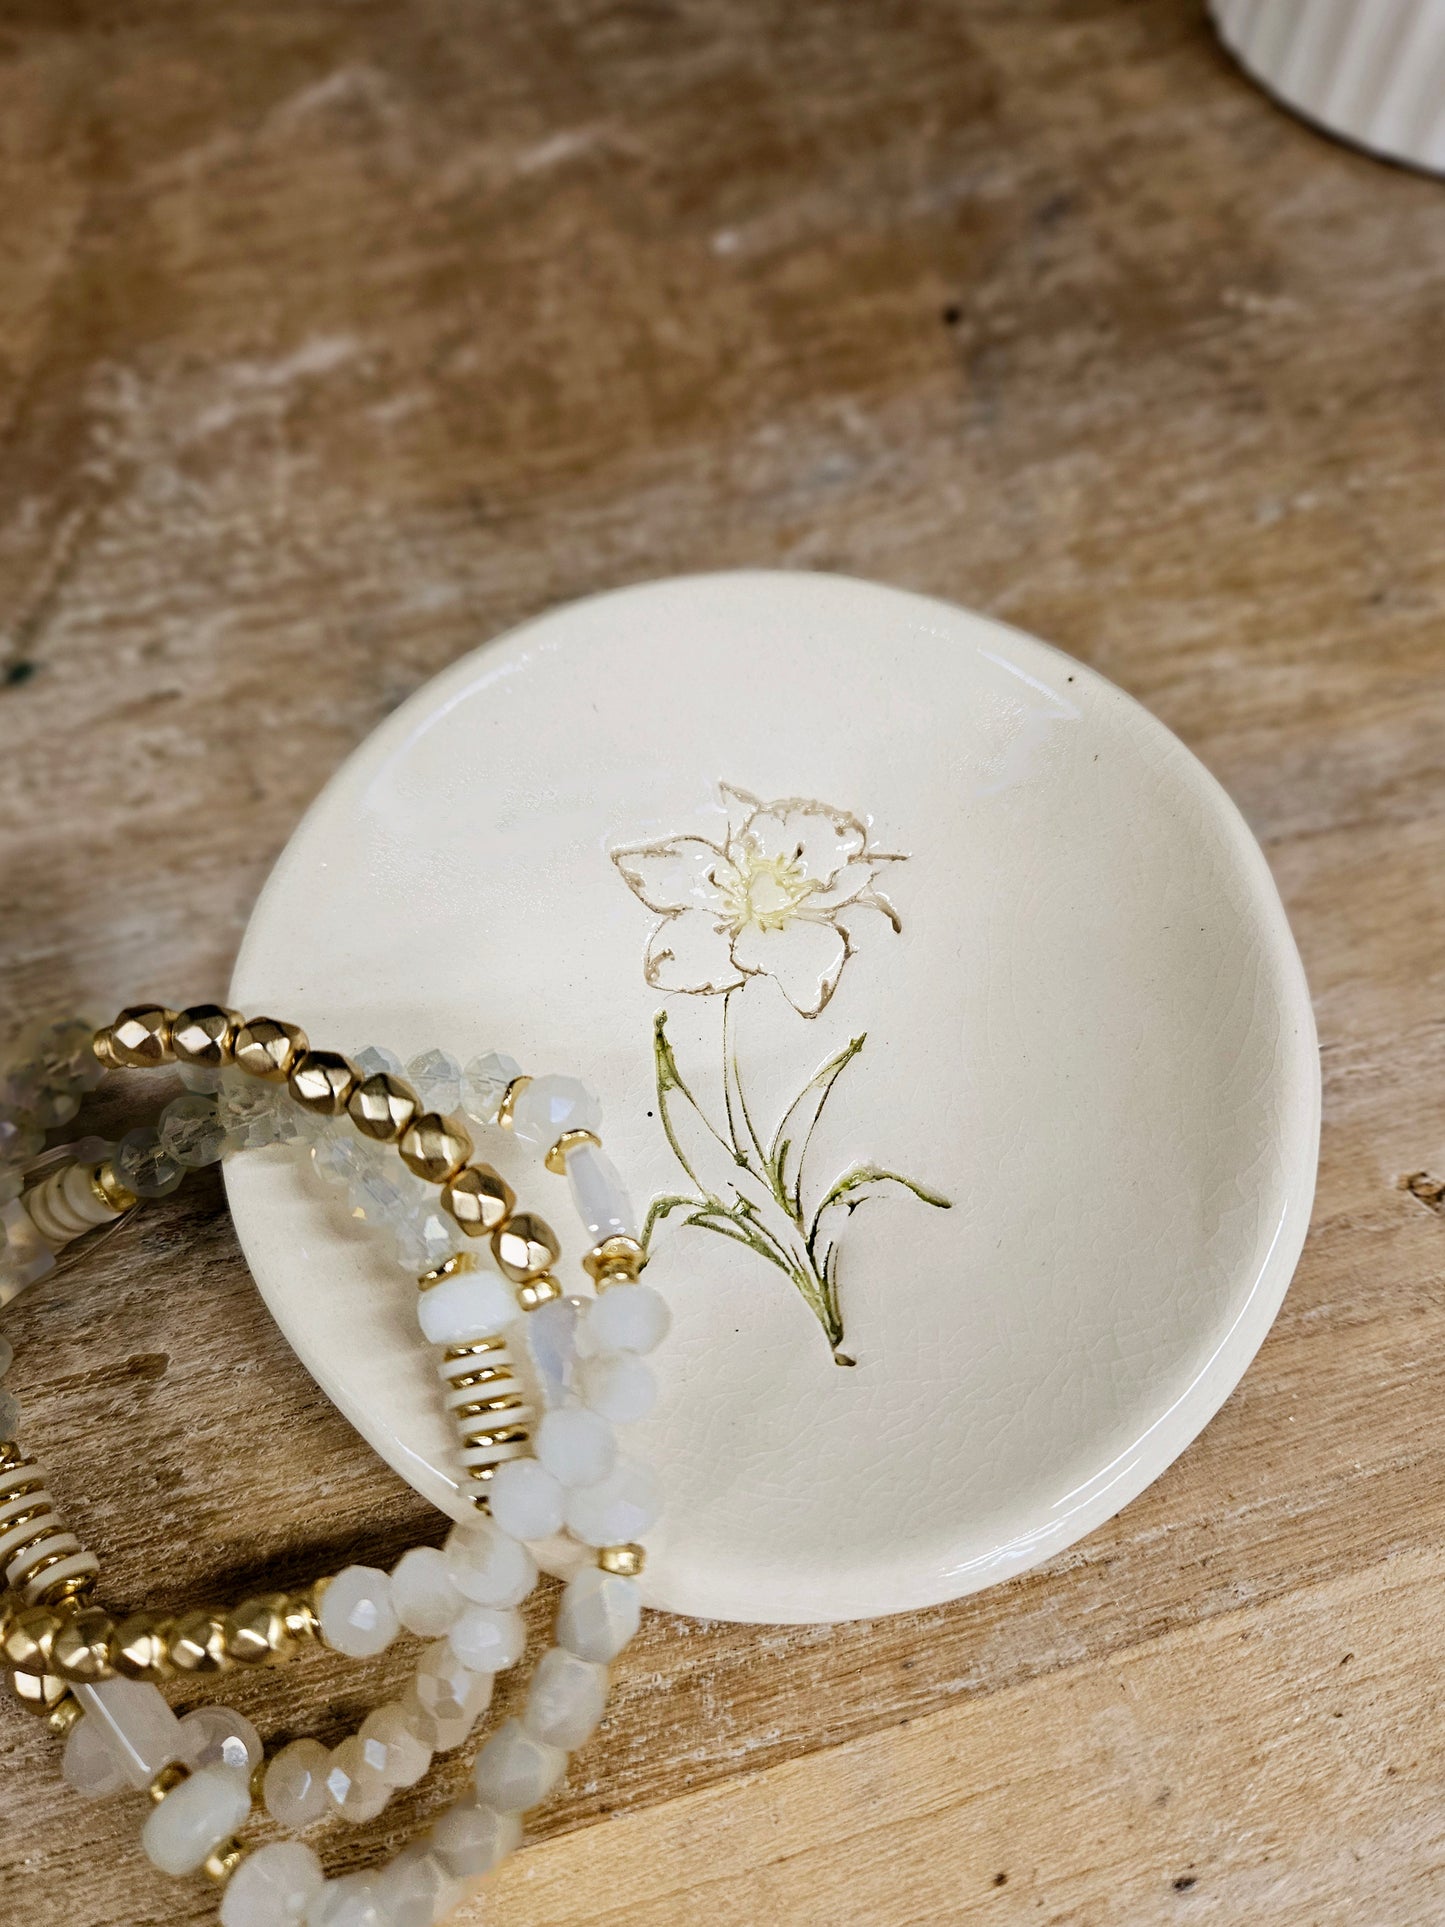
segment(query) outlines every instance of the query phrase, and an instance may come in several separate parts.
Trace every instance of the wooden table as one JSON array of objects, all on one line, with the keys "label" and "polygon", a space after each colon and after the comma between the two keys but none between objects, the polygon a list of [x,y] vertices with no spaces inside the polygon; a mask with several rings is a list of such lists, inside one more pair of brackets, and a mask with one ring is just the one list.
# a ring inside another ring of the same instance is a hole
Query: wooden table
[{"label": "wooden table", "polygon": [[[904,1923],[1429,1923],[1445,1918],[1444,1222],[1445,866],[1445,190],[1336,148],[1273,110],[1218,54],[1193,0],[470,0],[257,0],[234,8],[18,4],[0,11],[0,934],[6,1016],[220,992],[253,895],[307,800],[348,749],[421,680],[488,635],[565,597],[654,574],[748,563],[841,569],[933,591],[1008,618],[1072,649],[1147,702],[1223,779],[1265,842],[1297,930],[1319,1009],[1327,1111],[1316,1226],[1280,1319],[1240,1390],[1184,1459],[1108,1528],[1027,1578],[952,1607],[871,1625],[775,1632],[654,1619],[623,1661],[614,1712],[519,1856],[463,1917],[515,1927],[904,1927]],[[79,1527],[104,1553],[111,1602],[204,1601],[398,1551],[440,1525],[359,1443],[304,1375],[250,1290],[213,1173],[5,1315],[30,1428]],[[177,1927],[211,1917],[207,1891],[154,1877],[137,1854],[135,1801],[84,1807],[61,1784],[52,1736],[5,1703],[0,1918],[34,1927]],[[337,1737],[377,1689],[326,1659],[224,1686],[267,1730]],[[456,1756],[383,1830],[388,1847],[464,1784]],[[377,1853],[371,1830],[328,1844],[334,1865]]]}]

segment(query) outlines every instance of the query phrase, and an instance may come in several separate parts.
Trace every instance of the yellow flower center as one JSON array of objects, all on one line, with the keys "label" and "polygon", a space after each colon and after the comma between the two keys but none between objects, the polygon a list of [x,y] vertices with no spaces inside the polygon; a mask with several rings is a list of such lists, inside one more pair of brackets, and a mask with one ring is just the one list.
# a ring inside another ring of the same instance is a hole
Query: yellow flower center
[{"label": "yellow flower center", "polygon": [[735,934],[750,922],[764,930],[779,931],[789,922],[817,886],[816,880],[807,876],[798,857],[765,857],[749,842],[730,855],[736,874],[718,880],[725,916]]}]

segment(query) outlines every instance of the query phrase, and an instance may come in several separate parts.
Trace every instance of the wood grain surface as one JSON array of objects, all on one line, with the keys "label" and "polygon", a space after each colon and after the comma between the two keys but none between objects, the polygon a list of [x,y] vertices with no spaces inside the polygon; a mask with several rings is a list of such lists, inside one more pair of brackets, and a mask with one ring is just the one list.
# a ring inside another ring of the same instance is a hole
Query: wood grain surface
[{"label": "wood grain surface", "polygon": [[[1404,1924],[1445,1920],[1445,1447],[1445,188],[1339,149],[1280,114],[1227,64],[1193,0],[249,0],[226,8],[152,0],[0,0],[0,961],[6,1016],[220,992],[255,891],[308,799],[344,754],[416,684],[489,634],[566,596],[668,572],[748,563],[844,569],[963,600],[1062,643],[1146,701],[1223,779],[1264,841],[1296,928],[1318,1005],[1327,1107],[1315,1229],[1277,1325],[1238,1391],[1193,1449],[1113,1524],[1028,1578],[952,1607],[869,1625],[772,1632],[653,1618],[620,1666],[614,1709],[518,1857],[463,1913],[472,1923],[884,1927],[943,1922]],[[250,1289],[215,1180],[201,1180],[6,1313],[30,1438],[105,1564],[108,1603],[192,1602],[399,1551],[442,1526],[359,1442],[306,1378]],[[0,1707],[0,1921],[34,1927],[181,1927],[213,1917],[214,1896],[146,1869],[133,1800],[85,1807],[61,1784],[52,1736]],[[378,1687],[324,1658],[224,1687],[269,1733],[338,1736]],[[456,1758],[378,1828],[326,1839],[331,1866],[372,1859],[464,1783]]]}]

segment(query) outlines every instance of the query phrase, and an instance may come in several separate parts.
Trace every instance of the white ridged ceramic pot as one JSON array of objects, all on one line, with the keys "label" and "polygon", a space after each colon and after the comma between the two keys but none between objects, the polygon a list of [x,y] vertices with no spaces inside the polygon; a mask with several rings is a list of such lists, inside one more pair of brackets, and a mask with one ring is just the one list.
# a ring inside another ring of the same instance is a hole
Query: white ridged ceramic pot
[{"label": "white ridged ceramic pot", "polygon": [[1378,155],[1445,174],[1445,0],[1209,0],[1220,37],[1248,73],[1286,105],[1319,126]]}]

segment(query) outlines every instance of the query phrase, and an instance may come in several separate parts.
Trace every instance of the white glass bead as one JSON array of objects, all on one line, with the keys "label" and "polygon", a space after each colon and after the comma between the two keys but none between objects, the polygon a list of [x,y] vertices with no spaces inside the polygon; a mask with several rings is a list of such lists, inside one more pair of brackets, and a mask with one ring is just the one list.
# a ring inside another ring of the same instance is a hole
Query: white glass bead
[{"label": "white glass bead", "polygon": [[0,1389],[0,1440],[14,1440],[19,1432],[22,1412],[21,1403],[17,1395],[5,1389]]},{"label": "white glass bead", "polygon": [[586,1330],[595,1352],[620,1351],[643,1354],[652,1351],[667,1334],[671,1321],[667,1305],[658,1292],[645,1284],[618,1284],[604,1291],[589,1305],[585,1319]]},{"label": "white glass bead", "polygon": [[162,1112],[159,1125],[160,1142],[166,1153],[185,1169],[198,1169],[219,1161],[225,1149],[226,1135],[213,1098],[194,1093],[174,1100]]},{"label": "white glass bead", "polygon": [[538,1575],[536,1563],[526,1546],[490,1522],[479,1520],[475,1526],[455,1526],[448,1539],[442,1556],[451,1585],[471,1603],[500,1608],[517,1606],[533,1591]]},{"label": "white glass bead", "polygon": [[390,1594],[389,1577],[379,1569],[353,1565],[331,1579],[321,1596],[318,1614],[323,1638],[332,1649],[353,1658],[370,1658],[385,1650],[398,1635],[400,1626]]},{"label": "white glass bead", "polygon": [[549,1408],[567,1403],[577,1360],[576,1336],[580,1311],[585,1301],[571,1297],[560,1297],[547,1302],[525,1317],[525,1344],[537,1378],[543,1404]]},{"label": "white glass bead", "polygon": [[[421,1710],[433,1719],[444,1722],[466,1720],[469,1728],[489,1704],[493,1688],[493,1675],[468,1668],[447,1640],[440,1640],[427,1648],[418,1660],[411,1689]],[[438,1750],[446,1750],[422,1728],[422,1736]]]},{"label": "white glass bead", "polygon": [[[0,1207],[7,1205],[20,1196],[24,1188],[24,1178],[17,1168],[0,1164]],[[0,1235],[0,1247],[3,1247],[3,1235]]]},{"label": "white glass bead", "polygon": [[564,1490],[555,1477],[534,1459],[522,1458],[500,1464],[489,1484],[488,1491],[492,1519],[504,1532],[519,1540],[536,1541],[549,1537],[562,1527]]},{"label": "white glass bead", "polygon": [[325,1775],[325,1785],[332,1805],[344,1820],[352,1824],[363,1824],[381,1813],[388,1801],[392,1789],[368,1759],[360,1736],[352,1736],[332,1751]]},{"label": "white glass bead", "polygon": [[225,1766],[249,1776],[265,1754],[259,1734],[251,1722],[231,1708],[211,1704],[187,1714],[180,1722],[181,1759],[194,1770],[215,1765]]},{"label": "white glass bead", "polygon": [[363,1078],[381,1074],[404,1077],[403,1063],[398,1054],[383,1046],[370,1045],[356,1053],[352,1060]]},{"label": "white glass bead", "polygon": [[263,1783],[263,1797],[266,1810],[279,1825],[293,1831],[303,1830],[329,1810],[325,1778],[330,1759],[329,1749],[313,1739],[300,1739],[280,1750],[268,1764]]},{"label": "white glass bead", "polygon": [[472,1059],[465,1068],[462,1089],[462,1102],[467,1115],[484,1124],[495,1123],[500,1105],[509,1086],[521,1074],[521,1066],[505,1053],[487,1052]]},{"label": "white glass bead", "polygon": [[71,1689],[89,1717],[93,1717],[133,1788],[146,1789],[165,1766],[180,1759],[180,1723],[157,1687],[149,1682],[116,1679],[96,1685],[76,1684]]},{"label": "white glass bead", "polygon": [[642,1537],[657,1520],[661,1509],[661,1484],[652,1468],[637,1462],[621,1461],[603,1481],[585,1488],[568,1490],[564,1508],[566,1528],[584,1544],[595,1546],[634,1542]]},{"label": "white glass bead", "polygon": [[13,1348],[8,1340],[0,1335],[0,1377],[4,1376],[9,1370],[13,1362],[14,1355]]},{"label": "white glass bead", "polygon": [[499,1609],[481,1605],[469,1605],[448,1634],[448,1640],[459,1659],[473,1672],[493,1674],[515,1665],[525,1652],[526,1630],[521,1615],[514,1609]]},{"label": "white glass bead", "polygon": [[228,1768],[213,1766],[194,1773],[171,1789],[150,1814],[142,1830],[142,1845],[147,1856],[160,1871],[177,1877],[197,1871],[216,1847],[227,1841],[244,1822],[250,1811],[250,1791],[243,1777]]},{"label": "white glass bead", "polygon": [[492,1869],[521,1843],[522,1823],[515,1812],[502,1813],[470,1795],[443,1813],[431,1831],[431,1849],[445,1868],[457,1878],[474,1879]]},{"label": "white glass bead", "polygon": [[400,1703],[392,1702],[382,1706],[369,1715],[360,1728],[358,1735],[366,1763],[391,1787],[411,1787],[424,1775],[431,1761],[432,1749],[423,1742]]},{"label": "white glass bead", "polygon": [[453,1581],[447,1556],[436,1548],[418,1546],[404,1555],[391,1574],[391,1600],[402,1625],[415,1634],[428,1639],[439,1638],[449,1631],[465,1604],[465,1599]]},{"label": "white glass bead", "polygon": [[602,1112],[599,1100],[577,1079],[556,1074],[548,1074],[532,1079],[517,1096],[512,1107],[513,1132],[519,1140],[545,1152],[567,1131],[581,1129],[596,1132],[601,1126]]},{"label": "white glass bead", "polygon": [[601,1665],[613,1661],[635,1635],[641,1621],[640,1593],[634,1580],[593,1567],[582,1568],[566,1585],[558,1609],[555,1632],[556,1644],[580,1658]]},{"label": "white glass bead", "polygon": [[498,1333],[518,1317],[518,1304],[504,1279],[493,1273],[460,1272],[417,1294],[418,1319],[427,1341],[442,1346],[461,1344]]},{"label": "white glass bead", "polygon": [[644,1418],[654,1409],[657,1393],[655,1380],[649,1366],[634,1352],[601,1353],[581,1363],[578,1370],[578,1388],[586,1406],[616,1424],[634,1423]]},{"label": "white glass bead", "polygon": [[612,1162],[598,1146],[583,1142],[566,1154],[566,1170],[574,1206],[595,1243],[614,1236],[637,1237],[635,1213],[621,1177]]},{"label": "white glass bead", "polygon": [[[415,1682],[407,1687],[398,1703],[417,1734],[435,1753],[448,1752],[463,1744],[471,1735],[480,1711],[475,1716],[463,1715],[443,1717],[427,1712],[419,1699]],[[489,1690],[493,1682],[489,1675],[473,1675],[474,1679],[482,1681]]]},{"label": "white glass bead", "polygon": [[72,1727],[67,1737],[62,1762],[62,1776],[84,1799],[108,1798],[131,1784],[100,1725],[88,1716],[82,1716]]},{"label": "white glass bead", "polygon": [[585,1660],[562,1648],[553,1646],[544,1653],[531,1680],[522,1719],[527,1731],[543,1742],[571,1751],[583,1745],[596,1728],[604,1712],[609,1680],[607,1667]]},{"label": "white glass bead", "polygon": [[616,1464],[616,1440],[610,1423],[594,1411],[576,1406],[552,1410],[543,1415],[535,1435],[535,1458],[564,1486],[570,1489],[594,1486],[609,1476]]},{"label": "white glass bead", "polygon": [[441,1264],[465,1243],[465,1235],[458,1224],[437,1205],[424,1202],[413,1207],[395,1229],[395,1252],[398,1263],[412,1276],[417,1277]]},{"label": "white glass bead", "polygon": [[403,1851],[392,1863],[372,1876],[387,1927],[431,1927],[448,1919],[463,1897],[468,1883],[454,1877],[435,1855],[418,1841]]},{"label": "white glass bead", "polygon": [[480,1802],[504,1813],[522,1813],[539,1804],[560,1780],[567,1766],[567,1753],[533,1738],[516,1719],[507,1720],[480,1750],[473,1773]]},{"label": "white glass bead", "polygon": [[271,1843],[244,1857],[227,1883],[219,1911],[221,1927],[301,1927],[308,1905],[324,1890],[325,1878],[319,1859],[311,1848],[298,1841]]},{"label": "white glass bead", "polygon": [[354,1873],[335,1880],[328,1880],[320,1893],[311,1900],[304,1915],[305,1927],[391,1927],[383,1910],[375,1878],[370,1873]]},{"label": "white glass bead", "polygon": [[459,1062],[443,1050],[431,1049],[412,1059],[406,1067],[405,1077],[416,1092],[424,1111],[451,1115],[460,1108],[462,1074]]}]

